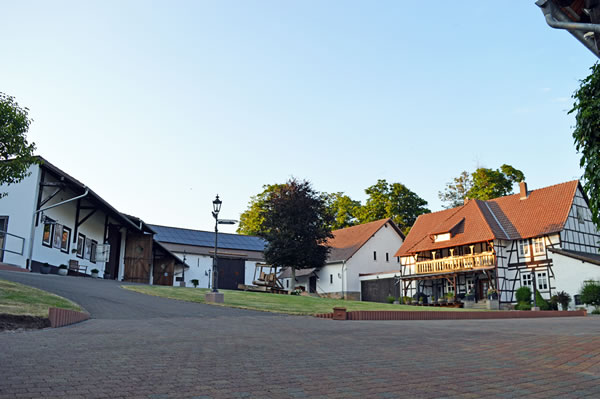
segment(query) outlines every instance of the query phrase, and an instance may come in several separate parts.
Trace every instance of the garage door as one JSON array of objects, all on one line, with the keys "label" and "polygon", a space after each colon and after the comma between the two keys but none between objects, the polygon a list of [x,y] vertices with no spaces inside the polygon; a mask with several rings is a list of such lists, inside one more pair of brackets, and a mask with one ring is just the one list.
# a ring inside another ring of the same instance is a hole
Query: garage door
[{"label": "garage door", "polygon": [[218,284],[217,288],[222,289],[238,289],[238,284],[244,284],[245,280],[245,259],[232,259],[218,258],[217,273],[218,271]]},{"label": "garage door", "polygon": [[380,302],[384,303],[387,302],[387,297],[392,296],[396,297],[398,288],[394,284],[395,278],[391,278],[387,279],[367,280],[361,282],[361,300],[365,301]]}]

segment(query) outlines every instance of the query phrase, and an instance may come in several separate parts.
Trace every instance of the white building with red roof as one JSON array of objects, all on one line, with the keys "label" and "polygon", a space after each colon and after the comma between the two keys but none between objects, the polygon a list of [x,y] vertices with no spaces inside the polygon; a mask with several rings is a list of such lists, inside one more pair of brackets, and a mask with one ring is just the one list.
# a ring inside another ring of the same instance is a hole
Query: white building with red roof
[{"label": "white building with red roof", "polygon": [[559,291],[566,291],[575,299],[571,306],[579,306],[577,294],[584,280],[600,280],[600,234],[592,221],[587,198],[579,182],[576,180],[528,192],[526,182],[520,182],[520,193],[485,201],[468,199],[463,206],[419,216],[400,249],[395,254],[400,260],[401,266],[398,280],[404,295],[424,297],[427,302],[431,297],[440,298],[451,292],[461,298],[470,293],[478,300],[486,301],[488,288],[498,291],[500,307],[516,303],[515,291],[522,286],[535,287],[546,300]]},{"label": "white building with red roof", "polygon": [[[399,270],[400,261],[399,257],[394,257],[394,253],[403,243],[404,235],[392,220],[388,218],[372,222],[333,231],[333,238],[328,240],[328,244],[331,248],[324,266],[318,269],[312,268],[297,270],[294,287],[300,287],[309,293],[314,293],[322,296],[360,300],[362,287],[360,275],[393,269]],[[289,270],[284,270],[280,277],[287,289],[291,284],[291,275]]]}]

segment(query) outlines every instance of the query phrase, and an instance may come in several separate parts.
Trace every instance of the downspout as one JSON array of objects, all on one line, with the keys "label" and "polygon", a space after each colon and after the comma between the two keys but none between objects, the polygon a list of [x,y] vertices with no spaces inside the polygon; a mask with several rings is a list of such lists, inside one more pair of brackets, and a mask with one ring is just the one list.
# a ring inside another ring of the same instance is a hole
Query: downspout
[{"label": "downspout", "polygon": [[[73,201],[78,200],[87,196],[90,190],[84,185],[85,190],[85,194],[63,201],[58,203],[35,211],[33,214],[33,221],[30,234],[30,241],[29,245],[28,258],[29,268],[31,271],[32,257],[33,249],[35,234],[35,220],[38,213],[48,210]],[[38,184],[38,191],[39,189],[39,182]],[[75,221],[76,223],[79,221]]]},{"label": "downspout", "polygon": [[346,300],[345,299],[344,280],[344,271],[346,262],[344,261],[343,260],[341,269],[342,289],[342,299]]}]

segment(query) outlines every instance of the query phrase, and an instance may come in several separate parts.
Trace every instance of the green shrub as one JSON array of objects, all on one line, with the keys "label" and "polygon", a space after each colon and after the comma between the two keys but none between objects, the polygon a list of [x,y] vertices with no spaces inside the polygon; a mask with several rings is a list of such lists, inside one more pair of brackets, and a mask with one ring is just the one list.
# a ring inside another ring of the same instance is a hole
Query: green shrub
[{"label": "green shrub", "polygon": [[197,279],[192,279],[191,282],[194,286],[194,288],[198,288],[197,287],[199,284],[199,280]]},{"label": "green shrub", "polygon": [[554,294],[548,302],[549,305],[551,310],[553,310],[557,311],[558,309],[559,302],[558,300],[558,296]]},{"label": "green shrub", "polygon": [[392,296],[388,296],[386,299],[388,303],[392,304],[392,302],[393,304],[395,300],[396,302],[396,298]]},{"label": "green shrub", "polygon": [[545,311],[550,310],[550,305],[541,295],[537,289],[535,292],[535,294],[536,306],[539,307],[540,310]]},{"label": "green shrub", "polygon": [[528,286],[523,286],[516,290],[516,297],[517,303],[530,303],[531,301],[531,290]]},{"label": "green shrub", "polygon": [[409,296],[404,296],[402,299],[404,304],[410,304],[412,300],[413,299]]},{"label": "green shrub", "polygon": [[568,310],[568,309],[569,304],[572,300],[570,295],[564,291],[561,291],[556,294],[557,301],[561,306],[562,310]]},{"label": "green shrub", "polygon": [[592,310],[591,314],[600,315],[600,309],[596,308],[597,309]]},{"label": "green shrub", "polygon": [[515,307],[516,310],[520,310],[525,311],[531,310],[531,306],[532,307],[530,303],[523,302],[519,302]]},{"label": "green shrub", "polygon": [[580,298],[583,303],[587,305],[595,306],[595,311],[600,311],[600,283],[592,281],[585,281],[580,291]]}]

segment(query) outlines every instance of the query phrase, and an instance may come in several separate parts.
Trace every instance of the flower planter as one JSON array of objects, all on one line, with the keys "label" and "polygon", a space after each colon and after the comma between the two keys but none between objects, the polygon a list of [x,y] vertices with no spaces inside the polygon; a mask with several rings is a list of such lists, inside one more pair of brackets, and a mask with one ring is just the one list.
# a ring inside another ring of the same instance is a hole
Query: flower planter
[{"label": "flower planter", "polygon": [[91,275],[92,278],[98,278],[98,273],[96,272],[92,272]]},{"label": "flower planter", "polygon": [[40,273],[43,274],[49,274],[51,269],[49,265],[41,265],[40,268]]},{"label": "flower planter", "polygon": [[58,270],[58,274],[62,276],[66,276],[68,272],[68,269],[66,268],[59,268]]}]

